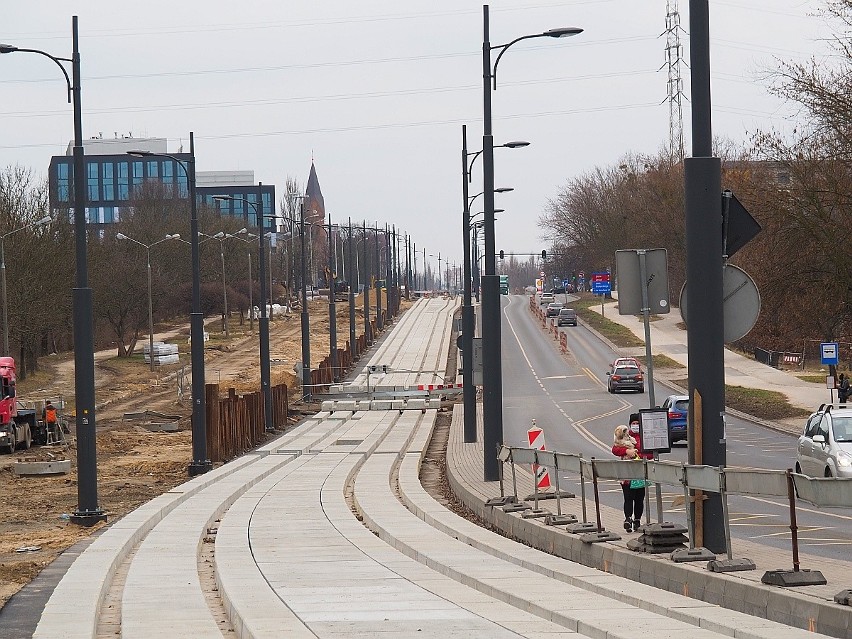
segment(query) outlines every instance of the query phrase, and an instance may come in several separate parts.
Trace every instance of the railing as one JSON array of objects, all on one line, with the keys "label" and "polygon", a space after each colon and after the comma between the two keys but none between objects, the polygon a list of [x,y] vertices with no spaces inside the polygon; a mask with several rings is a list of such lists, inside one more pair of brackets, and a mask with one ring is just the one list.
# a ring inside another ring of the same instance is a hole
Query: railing
[{"label": "railing", "polygon": [[[722,502],[727,556],[732,560],[732,553],[727,498],[730,494],[783,498],[789,502],[792,541],[793,571],[799,572],[798,542],[796,516],[796,498],[822,508],[852,508],[852,479],[840,478],[811,478],[788,469],[783,471],[704,466],[667,461],[600,459],[587,459],[578,454],[502,446],[497,457],[503,464],[510,463],[514,499],[518,500],[517,465],[538,465],[553,469],[551,476],[555,478],[557,514],[562,514],[559,484],[560,471],[579,475],[581,491],[583,523],[588,523],[587,512],[586,482],[592,481],[597,528],[603,531],[598,496],[598,483],[599,479],[616,480],[645,480],[651,484],[673,486],[683,491],[690,548],[695,549],[695,532],[689,505],[705,492],[720,494]],[[532,473],[533,498],[537,510],[540,493]],[[662,523],[662,502],[658,491],[656,507],[658,523]],[[501,497],[505,497],[503,472],[500,478]],[[650,521],[650,509],[646,509],[646,522]]]}]

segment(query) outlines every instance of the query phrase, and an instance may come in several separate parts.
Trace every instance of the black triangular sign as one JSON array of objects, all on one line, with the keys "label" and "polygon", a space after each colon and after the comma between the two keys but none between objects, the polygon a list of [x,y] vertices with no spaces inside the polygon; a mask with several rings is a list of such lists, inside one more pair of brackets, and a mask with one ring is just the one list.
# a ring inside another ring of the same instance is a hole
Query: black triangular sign
[{"label": "black triangular sign", "polygon": [[[758,234],[762,229],[760,225],[750,214],[737,199],[735,195],[731,194],[726,229],[726,246],[728,258],[732,256]],[[725,197],[723,194],[722,201],[722,210],[724,215]]]}]

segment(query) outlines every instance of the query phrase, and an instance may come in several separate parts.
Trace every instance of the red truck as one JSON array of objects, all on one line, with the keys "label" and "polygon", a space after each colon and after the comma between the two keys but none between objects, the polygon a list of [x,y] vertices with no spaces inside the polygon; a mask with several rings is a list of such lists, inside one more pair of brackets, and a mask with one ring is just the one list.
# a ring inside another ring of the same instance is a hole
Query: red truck
[{"label": "red truck", "polygon": [[43,424],[38,420],[35,409],[23,409],[18,407],[16,396],[16,368],[14,359],[10,357],[0,357],[0,449],[12,454],[17,448],[28,449],[34,441],[42,444],[47,442],[47,432]]}]

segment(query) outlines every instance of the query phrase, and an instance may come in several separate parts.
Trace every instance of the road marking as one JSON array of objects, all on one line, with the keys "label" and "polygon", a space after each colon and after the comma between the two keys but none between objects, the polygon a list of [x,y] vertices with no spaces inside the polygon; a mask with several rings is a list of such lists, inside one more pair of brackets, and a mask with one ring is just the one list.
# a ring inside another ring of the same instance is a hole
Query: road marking
[{"label": "road marking", "polygon": [[[797,505],[795,510],[830,517],[832,517],[848,521],[852,521],[852,516],[838,514],[828,511],[817,510],[799,506]],[[774,502],[770,500],[746,495],[742,495],[743,498],[761,502],[783,508],[789,505],[787,502],[781,503]]]}]

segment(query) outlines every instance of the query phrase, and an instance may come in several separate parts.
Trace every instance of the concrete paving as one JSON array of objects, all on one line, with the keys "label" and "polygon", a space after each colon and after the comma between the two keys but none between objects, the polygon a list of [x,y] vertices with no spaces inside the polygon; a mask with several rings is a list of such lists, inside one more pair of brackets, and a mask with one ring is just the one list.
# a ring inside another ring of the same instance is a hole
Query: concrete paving
[{"label": "concrete paving", "polygon": [[[457,495],[484,518],[490,517],[527,543],[521,543],[482,528],[448,510],[425,491],[418,479],[439,410],[433,407],[409,410],[374,406],[320,412],[254,452],[192,480],[115,522],[72,564],[46,605],[34,637],[108,637],[99,622],[107,612],[121,620],[120,636],[209,637],[556,637],[581,636],[608,639],[644,639],[650,634],[659,637],[774,639],[818,636],[807,629],[849,633],[849,608],[834,605],[835,618],[820,614],[809,617],[817,598],[800,595],[765,597],[764,614],[721,608],[726,588],[743,601],[750,598],[745,584],[708,577],[705,571],[639,556],[616,544],[583,544],[564,531],[484,506],[484,499],[499,492],[498,483],[482,481],[482,447],[460,442],[460,413],[454,412],[446,468]],[[450,319],[458,303],[424,299],[402,318],[369,363],[424,369],[426,375],[386,380],[387,388],[441,375],[447,364]],[[213,566],[216,589],[206,585],[203,549],[215,540]],[[768,618],[776,600],[786,605],[786,624]],[[605,512],[607,526],[619,523],[618,512]],[[118,610],[105,611],[105,600],[120,602]],[[783,566],[790,562],[778,552],[770,558]],[[671,591],[680,578],[683,589]]]}]

